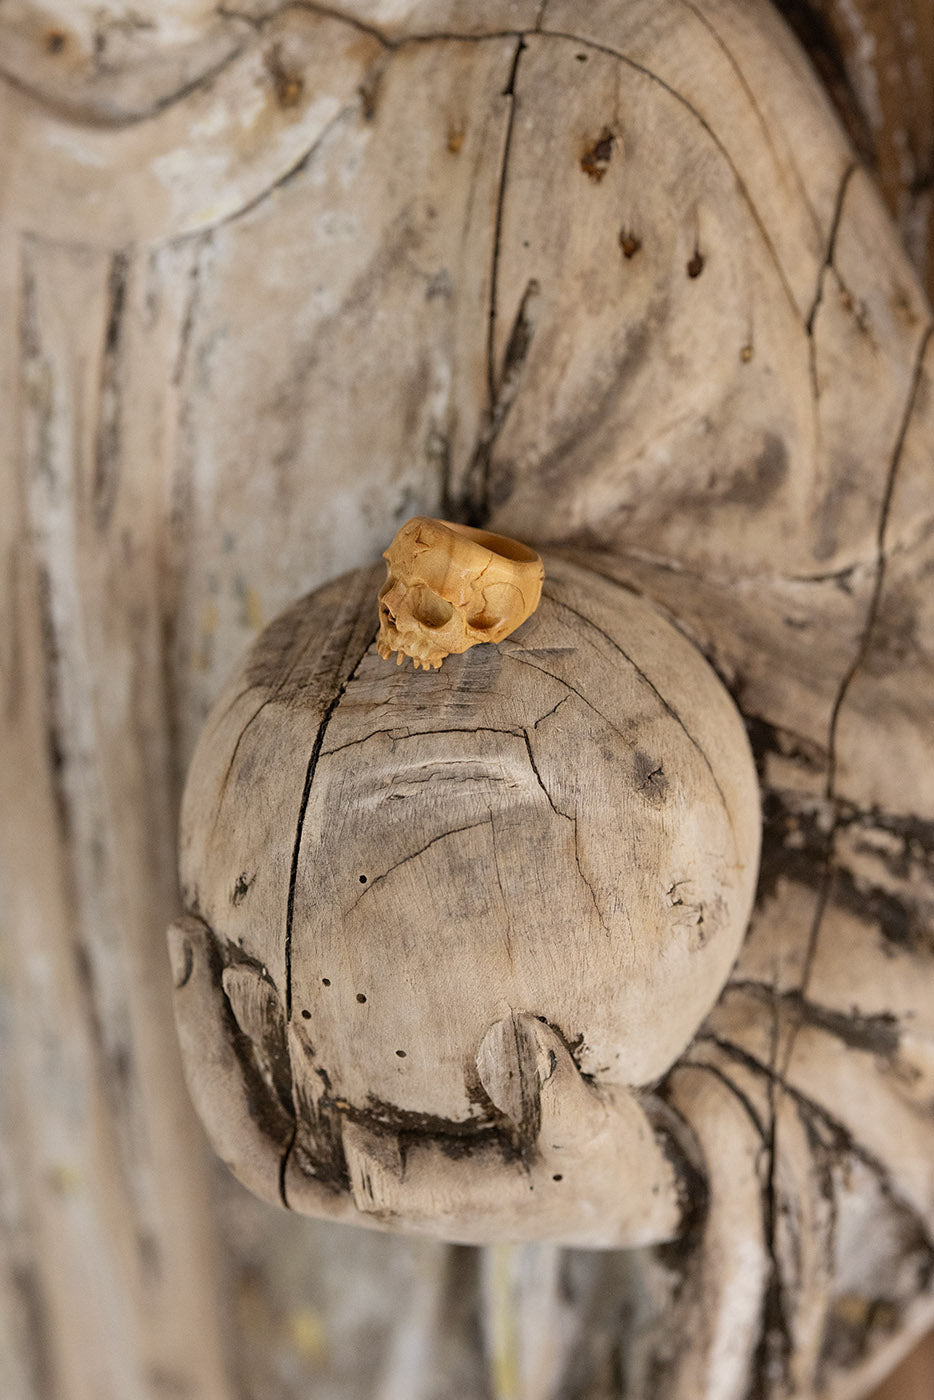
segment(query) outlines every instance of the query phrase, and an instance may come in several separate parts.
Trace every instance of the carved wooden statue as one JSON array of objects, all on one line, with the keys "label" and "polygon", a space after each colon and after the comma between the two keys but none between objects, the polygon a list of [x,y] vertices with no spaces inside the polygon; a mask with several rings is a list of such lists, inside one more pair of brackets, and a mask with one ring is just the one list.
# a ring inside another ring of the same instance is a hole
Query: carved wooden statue
[{"label": "carved wooden statue", "polygon": [[[934,356],[929,305],[873,183],[785,20],[764,0],[349,0],[338,5],[31,6],[1,14],[6,218],[0,239],[1,433],[11,470],[2,519],[10,626],[3,655],[10,754],[1,771],[13,1058],[28,1092],[4,1088],[3,1222],[14,1281],[0,1308],[0,1388],[20,1400],[231,1395],[226,1354],[248,1395],[495,1400],[858,1400],[934,1322],[934,687]],[[219,1154],[272,1211],[209,1167],[180,1082],[161,929],[175,917],[169,939],[182,1058],[196,1108]],[[181,828],[182,900],[174,887],[174,811],[190,759]]]}]

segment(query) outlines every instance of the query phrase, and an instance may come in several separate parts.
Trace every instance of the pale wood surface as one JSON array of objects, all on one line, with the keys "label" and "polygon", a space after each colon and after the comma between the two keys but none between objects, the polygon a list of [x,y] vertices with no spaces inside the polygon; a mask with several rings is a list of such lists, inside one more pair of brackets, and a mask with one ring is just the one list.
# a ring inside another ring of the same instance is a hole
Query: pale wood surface
[{"label": "pale wood surface", "polygon": [[[720,669],[748,717],[769,792],[767,837],[774,864],[746,980],[781,975],[785,989],[844,988],[857,965],[834,949],[901,945],[859,989],[867,1016],[928,985],[923,957],[930,923],[928,710],[931,411],[927,310],[877,201],[799,51],[761,3],[566,4],[246,6],[237,14],[198,4],[134,7],[142,27],[115,5],[23,4],[3,9],[0,283],[4,751],[0,771],[4,907],[0,1207],[7,1273],[0,1295],[0,1383],[17,1400],[159,1397],[545,1396],[556,1375],[568,1396],[618,1396],[627,1317],[645,1303],[627,1255],[520,1253],[483,1259],[457,1248],[304,1221],[254,1201],[213,1164],[181,1081],[162,928],[176,912],[175,817],[182,776],[203,719],[245,643],[291,598],[380,552],[407,515],[464,510],[531,541],[626,553],[625,578],[669,607]],[[712,1114],[726,1114],[740,1160],[761,1159],[754,1123],[713,1073],[698,1066]],[[522,363],[503,364],[532,279],[541,289]],[[794,1088],[809,1089],[819,1029],[793,1035]],[[792,1127],[780,1165],[791,1191],[803,1158]],[[914,1209],[930,1186],[919,1158],[904,1179]],[[727,1242],[734,1227],[728,1191],[711,1227]],[[751,1240],[750,1276],[763,1277],[763,1241]],[[756,1205],[751,1175],[730,1191]]]},{"label": "pale wood surface", "polygon": [[934,292],[934,0],[777,0],[777,5],[797,31],[861,155],[873,169],[906,246],[930,295]]},{"label": "pale wood surface", "polygon": [[[437,675],[386,666],[375,644],[373,569],[340,579],[296,606],[264,633],[219,698],[192,761],[181,813],[182,888],[192,918],[177,928],[178,1012],[191,1091],[225,1161],[262,1195],[309,1213],[349,1220],[348,1183],[363,1223],[410,1228],[468,1242],[550,1239],[598,1245],[650,1243],[679,1234],[688,1176],[667,1161],[664,1110],[648,1092],[688,1044],[723,988],[746,930],[758,865],[759,787],[741,720],[712,670],[689,642],[648,603],[571,561],[550,556],[542,605],[514,639],[449,658]],[[225,1002],[255,1050],[241,1059]]]}]

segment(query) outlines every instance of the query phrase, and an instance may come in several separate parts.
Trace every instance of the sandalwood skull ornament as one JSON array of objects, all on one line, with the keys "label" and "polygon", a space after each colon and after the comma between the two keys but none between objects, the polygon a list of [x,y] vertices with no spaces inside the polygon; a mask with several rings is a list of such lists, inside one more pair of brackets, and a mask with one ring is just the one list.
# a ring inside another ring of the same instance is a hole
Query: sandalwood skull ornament
[{"label": "sandalwood skull ornament", "polygon": [[506,537],[459,524],[416,516],[402,527],[383,556],[387,561],[387,579],[379,594],[380,623],[377,650],[384,659],[397,652],[397,665],[410,656],[416,668],[439,668],[446,655],[462,653],[476,644],[499,642],[516,630],[538,606],[543,576],[542,562],[535,551]]}]

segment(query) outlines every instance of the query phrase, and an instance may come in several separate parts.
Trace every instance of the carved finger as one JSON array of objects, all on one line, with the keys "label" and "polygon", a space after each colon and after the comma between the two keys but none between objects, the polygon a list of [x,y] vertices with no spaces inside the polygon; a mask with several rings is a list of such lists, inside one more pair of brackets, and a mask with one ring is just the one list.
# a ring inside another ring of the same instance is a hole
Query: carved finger
[{"label": "carved finger", "polygon": [[236,1025],[222,987],[220,959],[211,930],[198,917],[184,916],[168,929],[168,942],[175,987],[175,1016],[189,1091],[215,1150],[244,1185],[268,1202],[279,1204],[279,1165],[291,1134],[283,1113],[279,1123],[264,1122],[262,1130],[258,1125],[242,1064],[235,1050]]},{"label": "carved finger", "polygon": [[519,1141],[529,1144],[537,1140],[551,1147],[565,1146],[572,1142],[580,1146],[602,1129],[607,1113],[598,1095],[583,1080],[561,1036],[533,1015],[515,1012],[490,1027],[481,1043],[476,1062],[483,1087],[497,1108],[515,1124]]}]

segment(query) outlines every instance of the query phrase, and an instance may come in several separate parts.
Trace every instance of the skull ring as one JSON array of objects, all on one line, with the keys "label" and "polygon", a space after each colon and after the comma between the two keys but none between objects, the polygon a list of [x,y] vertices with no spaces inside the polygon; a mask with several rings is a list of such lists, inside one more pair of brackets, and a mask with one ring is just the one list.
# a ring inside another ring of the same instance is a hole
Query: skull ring
[{"label": "skull ring", "polygon": [[385,660],[397,651],[397,665],[406,657],[412,658],[415,668],[438,669],[446,655],[462,653],[478,643],[500,642],[518,628],[538,607],[544,574],[541,557],[529,547],[506,537],[455,523],[417,516],[404,524],[383,556],[387,561],[388,576],[379,594],[379,631],[376,649]]}]

